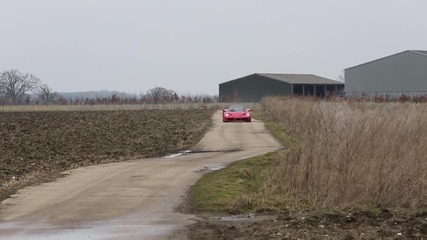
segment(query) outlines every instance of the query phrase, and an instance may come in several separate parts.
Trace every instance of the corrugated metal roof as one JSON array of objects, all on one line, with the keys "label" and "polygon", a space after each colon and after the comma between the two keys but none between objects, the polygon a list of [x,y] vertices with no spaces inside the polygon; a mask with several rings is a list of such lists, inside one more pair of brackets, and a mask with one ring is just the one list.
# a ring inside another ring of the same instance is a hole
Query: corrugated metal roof
[{"label": "corrugated metal roof", "polygon": [[291,84],[319,84],[326,85],[331,84],[336,85],[336,84],[340,85],[344,85],[344,83],[326,78],[311,74],[282,74],[262,73],[255,73],[258,75],[269,78],[285,82]]},{"label": "corrugated metal roof", "polygon": [[425,56],[427,56],[427,51],[425,50],[408,50],[401,52],[387,56],[377,59],[360,64],[357,65],[352,67],[347,68],[344,70],[347,70],[361,66],[374,62],[388,58],[408,52],[410,52],[418,54]]},{"label": "corrugated metal roof", "polygon": [[413,50],[411,51],[419,54],[426,55],[427,57],[427,50]]}]

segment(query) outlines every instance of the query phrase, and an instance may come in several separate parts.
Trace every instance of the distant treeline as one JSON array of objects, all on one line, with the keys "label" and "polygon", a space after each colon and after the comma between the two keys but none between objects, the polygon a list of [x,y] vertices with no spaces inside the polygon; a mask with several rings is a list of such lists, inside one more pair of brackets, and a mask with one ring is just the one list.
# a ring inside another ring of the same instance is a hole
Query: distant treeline
[{"label": "distant treeline", "polygon": [[[171,90],[167,90],[161,87],[157,87],[148,91],[147,93],[133,96],[134,97],[126,97],[120,96],[113,94],[109,97],[80,98],[65,98],[61,96],[53,103],[57,104],[91,105],[102,104],[151,104],[174,103],[213,103],[218,102],[218,97],[211,95],[181,95]],[[32,104],[38,104],[37,101]]]},{"label": "distant treeline", "polygon": [[0,96],[0,105],[77,105],[118,104],[151,104],[174,103],[213,103],[218,102],[218,96],[210,95],[193,95],[189,94],[181,95],[171,90],[167,90],[160,87],[156,87],[144,93],[132,96],[112,93],[109,97],[104,97],[94,96],[90,97],[72,96],[64,96],[55,92],[55,97],[51,97],[48,102],[34,94],[26,94],[22,101],[18,102],[14,102],[4,96]]},{"label": "distant treeline", "polygon": [[59,93],[52,90],[48,85],[44,84],[35,76],[31,74],[21,72],[17,70],[9,70],[0,73],[0,105],[43,105],[60,104],[64,105],[71,104],[75,105],[80,104],[150,104],[173,103],[207,103],[218,102],[218,96],[200,94],[198,95],[185,94],[181,95],[174,91],[159,87],[152,88],[146,92],[142,92],[134,95],[122,92],[112,91],[111,92],[104,90],[98,92],[64,93]]}]

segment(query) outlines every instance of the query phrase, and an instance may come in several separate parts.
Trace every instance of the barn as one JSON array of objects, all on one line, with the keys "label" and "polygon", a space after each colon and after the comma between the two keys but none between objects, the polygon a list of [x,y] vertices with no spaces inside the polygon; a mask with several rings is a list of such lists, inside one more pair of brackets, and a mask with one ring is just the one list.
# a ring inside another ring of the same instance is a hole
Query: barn
[{"label": "barn", "polygon": [[345,69],[345,91],[348,96],[369,96],[373,97],[382,96],[399,96],[403,95],[412,96],[419,96],[427,94],[427,51],[423,50],[407,50],[402,52]]},{"label": "barn", "polygon": [[250,75],[225,82],[219,84],[219,97],[221,102],[259,102],[263,97],[270,96],[313,96],[326,97],[332,94],[344,92],[344,83],[311,74],[282,74],[260,73],[255,73]]}]

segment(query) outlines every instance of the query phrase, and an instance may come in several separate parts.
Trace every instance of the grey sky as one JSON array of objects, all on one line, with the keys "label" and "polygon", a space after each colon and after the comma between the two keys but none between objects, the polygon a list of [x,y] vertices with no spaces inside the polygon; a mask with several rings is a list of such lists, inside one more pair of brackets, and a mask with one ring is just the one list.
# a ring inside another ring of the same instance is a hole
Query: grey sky
[{"label": "grey sky", "polygon": [[427,0],[324,0],[320,1],[252,0],[134,0],[67,0],[0,0],[0,71],[15,69],[36,75],[56,91],[117,90],[133,93],[160,86],[183,93],[201,94],[217,94],[219,83],[256,72],[287,73],[311,73],[334,79],[341,73],[344,68],[408,49],[427,49]]}]

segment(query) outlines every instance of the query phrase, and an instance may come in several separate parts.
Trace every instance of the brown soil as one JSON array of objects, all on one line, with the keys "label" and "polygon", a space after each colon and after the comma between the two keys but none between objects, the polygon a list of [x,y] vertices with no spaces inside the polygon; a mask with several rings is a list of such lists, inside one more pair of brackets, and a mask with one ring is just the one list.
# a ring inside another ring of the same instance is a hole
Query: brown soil
[{"label": "brown soil", "polygon": [[222,239],[427,239],[427,212],[423,211],[414,213],[402,212],[393,212],[386,209],[372,211],[357,211],[324,213],[308,212],[288,212],[271,215],[251,215],[235,217],[219,217],[205,216],[195,224],[189,226],[189,238],[201,240]]},{"label": "brown soil", "polygon": [[211,122],[212,110],[144,110],[140,111],[47,112],[0,112],[0,200],[5,199],[19,188],[36,182],[45,181],[60,176],[61,171],[78,167],[110,162],[149,157],[160,156],[164,154],[188,148],[196,144],[207,130]]}]

